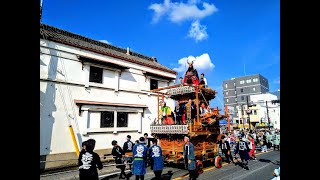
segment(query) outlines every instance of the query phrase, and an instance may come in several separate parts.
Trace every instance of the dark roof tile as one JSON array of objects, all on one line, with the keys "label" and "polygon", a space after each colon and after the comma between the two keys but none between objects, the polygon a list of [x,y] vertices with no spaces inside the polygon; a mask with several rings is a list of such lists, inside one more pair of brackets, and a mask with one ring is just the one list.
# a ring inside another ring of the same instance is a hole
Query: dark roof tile
[{"label": "dark roof tile", "polygon": [[122,48],[121,48],[108,44],[98,41],[76,34],[44,24],[40,24],[40,38],[54,41],[80,48],[86,49],[91,51],[105,55],[115,57],[127,61],[141,65],[146,66],[157,69],[174,74],[177,74],[177,72],[153,60],[153,58],[134,52],[130,52],[130,56],[126,54],[127,50]]}]

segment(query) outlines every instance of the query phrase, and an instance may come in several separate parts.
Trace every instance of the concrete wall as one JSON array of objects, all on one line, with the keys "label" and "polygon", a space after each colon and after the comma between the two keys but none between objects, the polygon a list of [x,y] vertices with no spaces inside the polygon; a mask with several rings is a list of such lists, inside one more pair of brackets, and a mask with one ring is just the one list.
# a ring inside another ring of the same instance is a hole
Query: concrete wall
[{"label": "concrete wall", "polygon": [[[146,132],[150,134],[150,125],[157,116],[157,96],[153,93],[149,93],[150,87],[150,77],[144,76],[143,71],[150,72],[175,78],[176,75],[127,62],[117,59],[101,55],[77,48],[45,40],[40,40],[40,136],[40,156],[42,160],[53,158],[53,159],[66,158],[66,154],[70,154],[69,158],[73,158],[75,150],[69,130],[69,125],[72,124],[77,141],[79,147],[83,141],[92,138],[96,140],[96,145],[95,149],[100,152],[109,152],[111,147],[111,141],[116,139],[121,147],[126,139],[126,135],[131,135],[134,142]],[[99,108],[103,111],[111,107],[115,111],[128,111],[128,127],[118,128],[100,128],[100,116]],[[128,69],[121,71],[113,68],[87,63],[82,64],[77,58],[77,54],[98,59],[128,67]],[[83,105],[81,108],[75,104],[74,100],[82,100],[114,103],[147,105],[147,108],[129,107],[115,107],[105,106]],[[92,65],[103,68],[103,79],[102,84],[98,83],[89,82],[89,72]],[[159,87],[168,86],[169,80],[159,79],[158,84]],[[174,108],[174,101],[166,98],[165,100],[170,107]],[[45,168],[53,168],[53,163],[48,163]],[[68,164],[62,162],[54,165],[56,167]]]}]

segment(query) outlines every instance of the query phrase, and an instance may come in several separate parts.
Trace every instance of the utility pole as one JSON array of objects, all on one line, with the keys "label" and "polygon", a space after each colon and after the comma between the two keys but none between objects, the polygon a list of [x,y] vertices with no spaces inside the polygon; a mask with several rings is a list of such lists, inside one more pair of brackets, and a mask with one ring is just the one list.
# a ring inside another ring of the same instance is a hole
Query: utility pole
[{"label": "utility pole", "polygon": [[225,106],[225,115],[227,115],[228,128],[228,132],[230,132],[230,121],[228,109],[228,106]]},{"label": "utility pole", "polygon": [[268,109],[268,101],[266,101],[266,105],[267,113],[267,117],[269,129],[270,129],[270,121]]},{"label": "utility pole", "polygon": [[249,100],[248,96],[246,96],[247,106],[247,112],[248,120],[249,128],[251,131],[250,117],[251,111],[250,113],[249,106]]},{"label": "utility pole", "polygon": [[244,118],[243,117],[244,113],[243,108],[243,104],[239,104],[241,105],[241,112],[243,123],[243,129],[244,127]]}]

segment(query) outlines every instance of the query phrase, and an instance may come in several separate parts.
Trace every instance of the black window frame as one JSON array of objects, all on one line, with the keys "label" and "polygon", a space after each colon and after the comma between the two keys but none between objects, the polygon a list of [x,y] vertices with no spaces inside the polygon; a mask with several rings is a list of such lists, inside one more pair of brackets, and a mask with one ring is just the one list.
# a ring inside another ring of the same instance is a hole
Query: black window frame
[{"label": "black window frame", "polygon": [[[99,83],[102,84],[103,82],[102,83],[103,77],[103,68],[98,67],[94,66],[90,66],[89,78],[89,82]],[[96,75],[92,74],[94,73],[99,73]],[[95,77],[95,76],[99,76],[100,77]]]},{"label": "black window frame", "polygon": [[[128,127],[128,114],[130,113],[126,112],[117,112],[117,127]],[[120,122],[121,118],[124,118],[124,122],[121,122],[121,120]],[[120,117],[121,116],[122,116],[124,117]]]},{"label": "black window frame", "polygon": [[[100,121],[100,128],[107,128],[114,127],[114,111],[103,111],[99,113],[101,114]],[[109,116],[111,120],[110,120],[109,124],[107,121],[109,120],[105,119]]]},{"label": "black window frame", "polygon": [[[157,89],[158,89],[158,80],[154,79],[151,79],[150,77],[150,90]],[[156,84],[156,86],[153,85]],[[155,84],[155,82],[156,82],[156,83]]]}]

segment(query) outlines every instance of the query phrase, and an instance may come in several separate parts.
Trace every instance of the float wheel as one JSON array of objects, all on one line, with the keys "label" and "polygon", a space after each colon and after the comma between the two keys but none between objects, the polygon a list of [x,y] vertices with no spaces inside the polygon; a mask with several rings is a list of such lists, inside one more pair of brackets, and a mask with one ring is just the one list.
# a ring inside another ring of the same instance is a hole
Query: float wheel
[{"label": "float wheel", "polygon": [[215,159],[215,167],[217,168],[221,168],[222,166],[222,160],[221,156],[216,156]]}]

